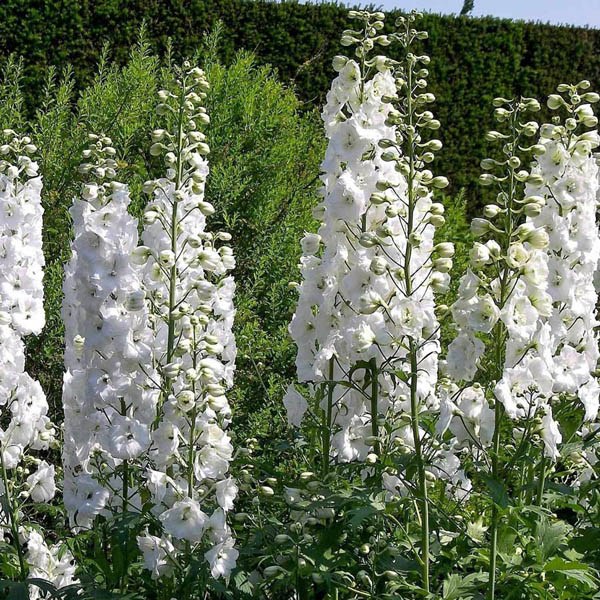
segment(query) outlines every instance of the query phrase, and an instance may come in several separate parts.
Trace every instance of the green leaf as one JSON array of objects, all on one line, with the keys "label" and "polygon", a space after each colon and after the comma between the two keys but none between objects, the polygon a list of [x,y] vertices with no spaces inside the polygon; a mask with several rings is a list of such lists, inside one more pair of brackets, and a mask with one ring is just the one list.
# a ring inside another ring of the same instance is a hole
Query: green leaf
[{"label": "green leaf", "polygon": [[29,600],[29,590],[27,584],[23,582],[15,582],[10,585],[7,597],[7,600]]},{"label": "green leaf", "polygon": [[443,600],[455,600],[472,598],[471,594],[465,595],[469,586],[467,582],[457,574],[451,574],[444,582],[442,596]]},{"label": "green leaf", "polygon": [[484,480],[490,493],[490,497],[496,505],[505,510],[510,504],[510,500],[504,484],[498,480],[490,476],[486,476]]}]

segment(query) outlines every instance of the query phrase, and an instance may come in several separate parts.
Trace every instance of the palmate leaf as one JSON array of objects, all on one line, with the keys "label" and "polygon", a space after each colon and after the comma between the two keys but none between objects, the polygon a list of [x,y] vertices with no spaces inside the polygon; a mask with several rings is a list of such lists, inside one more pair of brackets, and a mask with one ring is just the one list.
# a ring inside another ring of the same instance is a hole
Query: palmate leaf
[{"label": "palmate leaf", "polygon": [[592,589],[597,589],[599,581],[593,574],[589,566],[584,563],[569,561],[559,557],[555,557],[544,566],[545,573],[554,573],[558,572],[564,575],[566,578],[575,580],[586,585]]},{"label": "palmate leaf", "polygon": [[547,518],[541,518],[537,524],[535,535],[536,546],[543,561],[548,560],[558,549],[565,541],[565,537],[568,527],[564,522],[551,523]]},{"label": "palmate leaf", "polygon": [[458,574],[452,574],[444,581],[442,595],[443,600],[458,600],[459,598],[472,597],[462,595],[466,590],[464,581]]}]

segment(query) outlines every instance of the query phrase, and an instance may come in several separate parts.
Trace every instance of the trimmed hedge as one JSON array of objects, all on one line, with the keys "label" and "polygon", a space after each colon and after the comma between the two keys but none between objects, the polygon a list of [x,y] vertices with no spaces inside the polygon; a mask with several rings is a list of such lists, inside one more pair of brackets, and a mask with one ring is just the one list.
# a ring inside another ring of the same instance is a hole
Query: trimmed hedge
[{"label": "trimmed hedge", "polygon": [[[48,65],[72,63],[79,86],[91,81],[103,43],[110,40],[114,59],[124,62],[142,22],[146,22],[150,40],[159,51],[165,49],[170,38],[176,56],[193,54],[206,32],[220,19],[224,26],[219,47],[220,58],[227,63],[233,58],[236,49],[243,47],[254,51],[261,60],[274,66],[284,81],[293,83],[299,95],[309,107],[322,101],[332,75],[330,60],[340,49],[338,41],[342,30],[348,25],[345,7],[332,3],[309,5],[290,1],[279,3],[262,0],[4,0],[0,5],[0,56],[16,53],[24,56],[26,104],[33,108]],[[455,190],[467,186],[469,199],[477,201],[474,183],[477,177],[479,160],[486,154],[482,133],[492,125],[490,101],[494,96],[520,94],[542,97],[552,92],[558,83],[588,79],[600,85],[600,30],[544,25],[488,18],[453,17],[427,14],[421,24],[431,33],[425,49],[431,56],[431,89],[438,98],[436,112],[443,125],[442,137],[445,144],[436,170],[449,176]]]}]

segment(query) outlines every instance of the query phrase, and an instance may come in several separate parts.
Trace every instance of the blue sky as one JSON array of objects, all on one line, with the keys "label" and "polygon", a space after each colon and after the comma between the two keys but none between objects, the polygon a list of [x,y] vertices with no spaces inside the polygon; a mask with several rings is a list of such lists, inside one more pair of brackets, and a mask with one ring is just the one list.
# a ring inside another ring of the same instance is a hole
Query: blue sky
[{"label": "blue sky", "polygon": [[[488,15],[515,19],[548,21],[557,24],[589,25],[600,29],[600,0],[475,0],[475,8],[472,14],[477,16]],[[463,5],[463,0],[372,0],[373,4],[379,5],[384,9],[400,8],[407,10],[414,8],[439,13],[459,13]],[[344,4],[370,4],[369,0],[344,0]],[[307,0],[317,2],[319,0]]]}]

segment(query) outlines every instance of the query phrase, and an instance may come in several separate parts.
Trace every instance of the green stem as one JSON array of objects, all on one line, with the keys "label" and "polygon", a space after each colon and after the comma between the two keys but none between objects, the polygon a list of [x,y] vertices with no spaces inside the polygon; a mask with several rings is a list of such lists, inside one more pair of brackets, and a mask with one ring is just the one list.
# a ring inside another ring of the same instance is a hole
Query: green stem
[{"label": "green stem", "polygon": [[[489,573],[489,596],[490,600],[495,599],[496,575],[497,553],[498,528],[499,522],[499,512],[495,501],[492,507],[491,539]],[[499,471],[500,429],[500,423],[502,415],[502,406],[500,402],[496,400],[495,407],[495,425],[493,440],[492,471],[492,476],[495,481],[498,477]]]},{"label": "green stem", "polygon": [[[429,595],[430,589],[430,556],[429,543],[430,537],[429,504],[425,465],[423,457],[422,442],[420,432],[420,405],[417,392],[418,358],[418,345],[410,338],[409,347],[410,373],[410,392],[411,424],[418,478],[417,503],[418,518],[421,522],[421,554],[419,558],[421,566],[423,590]],[[407,241],[405,252],[404,269],[404,277],[407,298],[413,294],[411,265],[412,249],[410,238],[414,227],[415,193],[415,158],[414,115],[412,99],[413,73],[413,66],[410,62],[407,71],[407,95],[408,143],[407,148],[409,168],[408,179],[408,192]]]},{"label": "green stem", "polygon": [[[490,551],[488,600],[495,600],[498,534],[500,514],[497,504],[493,501],[490,534]],[[494,410],[494,426],[492,454],[492,479],[499,481],[501,468],[499,456],[501,445],[502,418],[504,414],[504,407],[496,398]],[[516,194],[516,182],[514,169],[510,169],[507,201],[505,219],[505,237],[503,241],[503,254],[507,255],[511,243],[514,226],[513,200]],[[491,379],[496,380],[501,379],[504,369],[506,328],[500,320],[494,328],[493,335],[495,355],[495,372]],[[503,308],[510,290],[508,265],[505,266],[500,279],[500,289],[499,310]],[[511,122],[511,129],[513,145],[509,153],[508,159],[515,155],[515,150],[518,146],[518,139],[519,135],[517,131],[518,113],[514,111]]]},{"label": "green stem", "polygon": [[375,453],[379,456],[381,449],[378,438],[379,434],[378,427],[378,393],[379,389],[378,380],[378,370],[376,364],[376,359],[372,358],[370,361],[371,367],[371,421],[372,435],[376,440],[374,446]]},{"label": "green stem", "polygon": [[334,360],[332,357],[329,362],[329,366],[327,388],[327,404],[326,409],[323,413],[322,441],[323,449],[323,474],[327,475],[329,471],[330,461],[330,453],[331,435],[333,404],[333,397],[334,385],[333,381],[334,373]]},{"label": "green stem", "polygon": [[10,522],[10,527],[14,545],[16,549],[19,561],[20,571],[19,580],[24,581],[27,576],[27,569],[21,545],[19,542],[19,530],[18,513],[10,492],[8,477],[4,461],[4,451],[0,445],[0,468],[2,472],[2,479],[4,487],[6,500],[6,504],[8,508],[8,514],[7,516]]},{"label": "green stem", "polygon": [[429,504],[425,466],[423,458],[419,413],[420,409],[417,393],[417,354],[415,341],[410,340],[410,349],[411,378],[410,387],[411,417],[413,444],[414,442],[418,477],[418,495],[417,502],[419,506],[421,525],[421,563],[423,586],[426,593],[430,592],[429,585],[430,557],[429,546],[430,535]]},{"label": "green stem", "polygon": [[542,454],[542,459],[540,465],[540,476],[538,481],[537,498],[537,505],[542,507],[543,501],[543,495],[545,487],[545,483],[547,472],[547,466],[546,457]]},{"label": "green stem", "polygon": [[[169,293],[168,332],[167,349],[167,355],[166,360],[167,364],[171,362],[174,356],[175,328],[175,320],[173,314],[176,307],[177,269],[176,261],[177,255],[177,228],[178,223],[177,219],[178,201],[173,201],[171,216],[171,250],[175,258],[175,262],[170,270]],[[183,162],[182,158],[184,139],[184,107],[186,92],[185,82],[182,88],[178,113],[177,156],[176,176],[174,182],[175,190],[179,190],[182,184],[183,174]],[[167,396],[170,392],[172,382],[167,380],[165,390]]]}]

